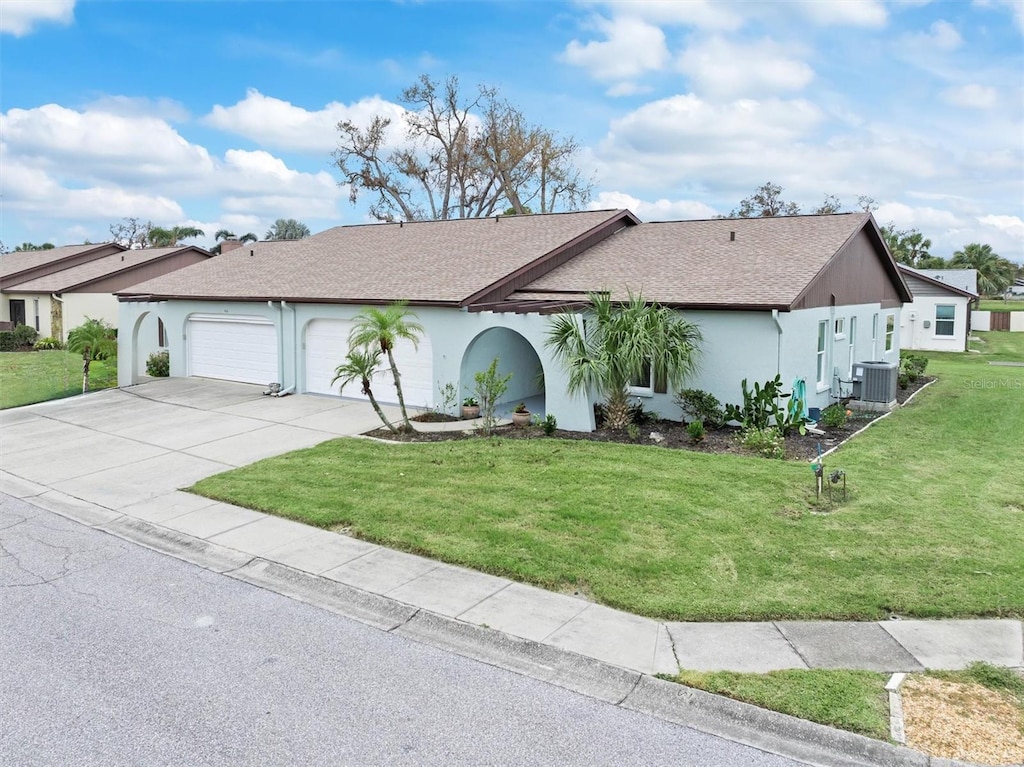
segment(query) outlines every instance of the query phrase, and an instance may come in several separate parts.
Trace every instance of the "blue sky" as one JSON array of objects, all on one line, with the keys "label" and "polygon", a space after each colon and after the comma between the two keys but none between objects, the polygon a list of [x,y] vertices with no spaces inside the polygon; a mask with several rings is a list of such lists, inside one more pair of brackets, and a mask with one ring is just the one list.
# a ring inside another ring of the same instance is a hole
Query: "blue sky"
[{"label": "blue sky", "polygon": [[1024,1],[831,0],[776,2],[310,2],[98,2],[1,0],[0,5],[0,239],[9,249],[24,241],[65,243],[109,238],[108,224],[133,215],[163,226],[194,225],[207,231],[206,246],[219,228],[262,234],[277,217],[297,217],[315,232],[337,224],[366,221],[365,209],[350,204],[330,159],[339,119],[364,122],[378,112],[400,117],[397,95],[420,74],[458,75],[465,86],[495,85],[532,120],[580,141],[579,165],[595,179],[593,207],[628,207],[645,220],[700,218],[728,212],[765,180],[784,186],[784,197],[810,209],[831,193],[852,209],[861,193],[876,199],[878,222],[918,228],[933,240],[932,253],[945,257],[969,242],[988,242],[1001,255],[1024,263]]}]

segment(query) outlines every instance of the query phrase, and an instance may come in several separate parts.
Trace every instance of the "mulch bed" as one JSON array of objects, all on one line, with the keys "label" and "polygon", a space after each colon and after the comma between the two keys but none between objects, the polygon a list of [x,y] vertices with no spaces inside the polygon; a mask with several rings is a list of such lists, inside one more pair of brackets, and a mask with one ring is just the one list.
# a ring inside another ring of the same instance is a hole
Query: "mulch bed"
[{"label": "mulch bed", "polygon": [[[751,455],[751,451],[742,447],[737,440],[739,429],[731,427],[707,431],[704,439],[697,444],[693,441],[682,422],[661,419],[641,425],[638,440],[632,439],[626,430],[599,429],[594,432],[580,432],[556,429],[552,437],[570,440],[638,444],[716,454],[729,453]],[[854,412],[843,427],[831,428],[819,423],[818,427],[825,435],[791,433],[785,440],[785,458],[795,460],[810,460],[818,454],[837,446],[883,413]],[[440,432],[417,432],[413,434],[395,435],[382,428],[366,433],[370,437],[403,442],[439,442],[477,437],[479,433],[473,430]],[[513,439],[543,439],[547,437],[540,426],[517,428],[510,425],[494,429],[494,437]],[[901,405],[918,390],[935,378],[925,376],[897,393],[897,402]],[[448,416],[422,417],[412,419],[420,421],[457,420]]]}]

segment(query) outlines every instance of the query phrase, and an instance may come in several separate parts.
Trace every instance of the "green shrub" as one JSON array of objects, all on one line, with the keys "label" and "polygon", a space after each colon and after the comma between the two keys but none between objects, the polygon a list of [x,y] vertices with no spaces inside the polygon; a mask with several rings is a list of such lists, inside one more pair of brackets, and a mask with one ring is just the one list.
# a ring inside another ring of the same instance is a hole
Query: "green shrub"
[{"label": "green shrub", "polygon": [[780,431],[774,427],[762,428],[750,427],[742,430],[738,436],[741,446],[766,458],[779,459],[784,458],[784,438]]},{"label": "green shrub", "polygon": [[0,351],[13,351],[17,349],[14,339],[13,331],[0,331]]},{"label": "green shrub", "polygon": [[31,347],[35,342],[38,337],[37,331],[33,328],[27,325],[19,324],[12,331],[15,344],[19,347]]},{"label": "green shrub", "polygon": [[154,377],[169,377],[169,353],[166,349],[149,355],[146,364],[146,369],[147,375]]},{"label": "green shrub", "polygon": [[898,387],[901,389],[907,389],[909,385],[910,381],[909,374],[905,372],[901,371],[898,375]]},{"label": "green shrub", "polygon": [[695,389],[686,389],[677,393],[674,398],[675,404],[680,407],[685,417],[692,421],[700,420],[705,425],[713,429],[721,428],[725,423],[725,412],[719,400],[709,392]]},{"label": "green shrub", "polygon": [[541,425],[546,436],[552,436],[555,432],[557,428],[557,420],[555,415],[548,413],[541,424]]},{"label": "green shrub", "polygon": [[705,435],[705,428],[704,421],[700,419],[695,419],[690,422],[687,427],[687,432],[694,443],[698,443],[704,439]]},{"label": "green shrub", "polygon": [[58,350],[63,348],[63,344],[57,339],[53,337],[45,337],[36,341],[33,348],[37,350]]},{"label": "green shrub", "polygon": [[921,355],[917,355],[906,351],[901,351],[900,356],[901,374],[905,374],[908,382],[911,383],[916,382],[924,373],[927,368],[929,362],[928,358]]},{"label": "green shrub", "polygon": [[825,425],[832,428],[841,428],[846,424],[847,418],[845,409],[840,403],[833,403],[821,411],[821,422]]}]

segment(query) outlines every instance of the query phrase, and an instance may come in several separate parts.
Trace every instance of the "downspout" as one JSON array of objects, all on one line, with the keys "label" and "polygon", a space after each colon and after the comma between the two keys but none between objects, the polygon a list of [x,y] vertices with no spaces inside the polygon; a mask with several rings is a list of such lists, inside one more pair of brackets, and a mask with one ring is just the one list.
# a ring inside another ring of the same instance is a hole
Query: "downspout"
[{"label": "downspout", "polygon": [[[277,308],[279,320],[278,324],[279,331],[277,334],[278,358],[280,361],[283,357],[283,336],[284,332],[283,321],[283,313],[280,303]],[[274,309],[274,302],[268,299],[267,303],[269,308]]]},{"label": "downspout", "polygon": [[772,318],[777,328],[777,374],[781,376],[781,341],[783,334],[783,327],[780,321],[778,309],[772,309]]},{"label": "downspout", "polygon": [[[291,310],[293,320],[292,325],[292,331],[293,337],[297,335],[297,314],[294,306],[290,306],[282,299],[280,303],[282,322],[282,328],[281,339],[279,343],[281,350],[281,358],[283,363],[283,337],[284,333],[283,322],[283,309],[287,308]],[[272,395],[278,397],[286,396],[295,392],[297,379],[297,343],[293,343],[293,384],[289,387],[282,390]]]}]

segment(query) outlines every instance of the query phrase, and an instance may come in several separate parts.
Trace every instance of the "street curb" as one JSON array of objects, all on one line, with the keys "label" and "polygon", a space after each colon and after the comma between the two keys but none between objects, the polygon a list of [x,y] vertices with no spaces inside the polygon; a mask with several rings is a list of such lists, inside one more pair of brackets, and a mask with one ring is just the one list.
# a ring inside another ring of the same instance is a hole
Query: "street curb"
[{"label": "street curb", "polygon": [[573,691],[605,702],[778,755],[824,767],[972,767],[970,763],[934,758],[913,750],[785,715],[626,669],[570,651],[474,625],[422,609],[146,522],[53,491],[24,501],[138,545],[405,638]]}]

